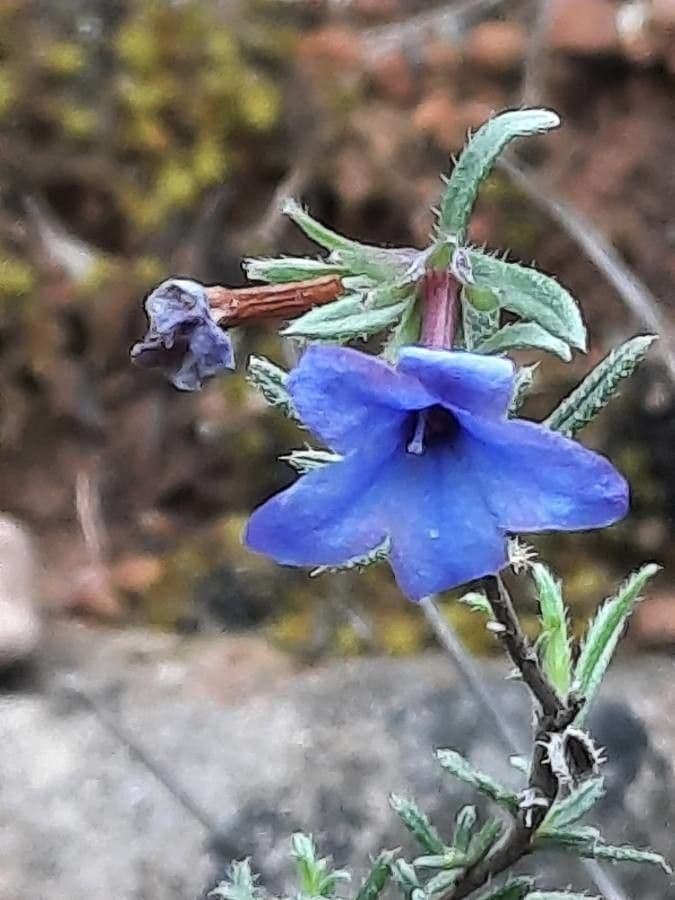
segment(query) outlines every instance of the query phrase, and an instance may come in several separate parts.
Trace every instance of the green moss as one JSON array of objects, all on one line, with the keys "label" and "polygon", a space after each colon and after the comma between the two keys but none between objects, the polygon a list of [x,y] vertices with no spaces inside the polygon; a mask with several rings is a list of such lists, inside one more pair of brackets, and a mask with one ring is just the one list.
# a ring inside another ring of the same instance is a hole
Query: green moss
[{"label": "green moss", "polygon": [[206,136],[195,149],[192,162],[192,168],[196,182],[202,187],[220,181],[227,173],[227,156],[222,146]]},{"label": "green moss", "polygon": [[210,32],[206,37],[205,48],[209,60],[220,67],[238,63],[239,52],[236,43],[231,33],[223,29],[217,29]]},{"label": "green moss", "polygon": [[94,260],[92,265],[88,270],[85,277],[79,281],[77,286],[79,295],[85,297],[101,291],[105,287],[113,280],[119,271],[120,264],[112,258],[101,255]]},{"label": "green moss", "polygon": [[31,293],[35,286],[35,274],[31,267],[23,261],[13,258],[0,259],[0,299],[5,300],[25,297]]},{"label": "green moss", "polygon": [[308,647],[313,632],[314,616],[313,609],[309,606],[301,610],[290,610],[278,618],[267,630],[268,635],[273,642],[283,649],[297,653]]},{"label": "green moss", "polygon": [[641,503],[659,507],[662,505],[663,497],[658,483],[653,476],[650,469],[650,452],[646,446],[631,443],[620,448],[616,457],[617,468],[623,473],[632,486],[634,496],[639,498]]},{"label": "green moss", "polygon": [[177,160],[169,160],[160,169],[156,181],[155,194],[158,204],[164,204],[167,211],[173,207],[184,207],[190,204],[195,198],[198,188],[194,175],[189,166]]},{"label": "green moss", "polygon": [[67,135],[77,139],[84,139],[90,137],[95,133],[97,126],[97,117],[94,111],[78,105],[68,103],[61,106],[58,114],[61,127]]},{"label": "green moss", "polygon": [[362,636],[361,637],[350,624],[345,624],[338,627],[335,634],[335,650],[338,655],[342,657],[350,657],[363,654],[362,653],[368,648]]},{"label": "green moss", "polygon": [[426,626],[424,620],[417,610],[412,607],[398,610],[385,610],[377,615],[375,622],[375,636],[378,648],[389,654],[397,656],[409,655],[417,653],[425,646],[427,638]]},{"label": "green moss", "polygon": [[268,130],[278,118],[280,107],[280,101],[278,92],[272,85],[256,77],[252,77],[242,87],[240,98],[242,118],[247,125],[258,130]]},{"label": "green moss", "polygon": [[136,278],[142,286],[152,286],[164,278],[166,270],[164,262],[161,258],[153,256],[142,256],[134,262],[134,274]]},{"label": "green moss", "polygon": [[9,73],[0,69],[0,120],[6,117],[12,110],[16,95],[14,81]]},{"label": "green moss", "polygon": [[122,25],[115,40],[114,45],[120,60],[133,72],[147,74],[158,67],[161,57],[161,50],[158,35],[153,28],[151,18],[143,7],[149,4],[139,4],[139,9],[136,17]]},{"label": "green moss", "polygon": [[84,48],[79,44],[68,41],[62,41],[49,44],[44,48],[42,57],[44,68],[52,74],[67,78],[77,75],[86,67],[87,59]]}]

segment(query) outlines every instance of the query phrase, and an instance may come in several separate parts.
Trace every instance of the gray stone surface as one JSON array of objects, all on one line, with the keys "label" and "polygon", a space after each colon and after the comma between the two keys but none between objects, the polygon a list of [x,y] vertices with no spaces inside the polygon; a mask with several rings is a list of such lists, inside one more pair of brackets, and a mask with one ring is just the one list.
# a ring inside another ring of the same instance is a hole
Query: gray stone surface
[{"label": "gray stone surface", "polygon": [[[194,683],[195,657],[205,653],[204,644],[133,632],[115,636],[80,631],[71,649],[58,648],[46,662],[42,683],[35,690],[0,698],[0,899],[10,900],[197,900],[228,859],[250,854],[272,888],[288,888],[286,851],[290,834],[300,828],[313,832],[338,863],[363,868],[370,852],[409,843],[386,804],[388,792],[412,793],[429,809],[442,832],[448,828],[459,803],[474,798],[444,777],[431,760],[434,747],[454,746],[499,778],[518,783],[475,705],[455,680],[448,660],[434,656],[410,660],[380,659],[339,663],[274,681],[266,692],[225,705],[212,700]],[[661,851],[675,858],[671,828],[673,803],[669,790],[670,757],[675,746],[675,725],[667,716],[673,697],[671,662],[644,659],[614,668],[607,693],[636,709],[643,690],[653,698],[645,707],[653,744],[647,751],[619,709],[608,707],[599,724],[610,746],[613,786],[601,815],[603,828],[614,841],[649,840]],[[109,727],[121,726],[219,828],[219,853],[208,852],[214,838]],[[630,866],[612,870],[622,876],[628,896],[648,900],[674,897],[665,877]],[[491,666],[484,671],[507,716],[527,734],[527,717],[519,684],[504,681],[502,671]],[[542,869],[544,884],[588,886],[575,864],[547,858]],[[98,716],[81,694],[99,706]]]},{"label": "gray stone surface", "polygon": [[42,629],[40,615],[35,599],[35,567],[33,543],[28,530],[16,520],[0,513],[0,670],[24,661],[32,655],[38,646]]}]

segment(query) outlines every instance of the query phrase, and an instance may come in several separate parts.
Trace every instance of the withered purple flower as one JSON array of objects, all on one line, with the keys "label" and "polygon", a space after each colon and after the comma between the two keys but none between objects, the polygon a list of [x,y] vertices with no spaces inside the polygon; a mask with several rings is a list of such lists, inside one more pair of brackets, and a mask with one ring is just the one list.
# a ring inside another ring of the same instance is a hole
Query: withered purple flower
[{"label": "withered purple flower", "polygon": [[387,541],[390,548],[390,562],[400,588],[413,600],[498,571],[507,564],[507,536],[511,533],[590,529],[611,524],[627,512],[628,484],[605,458],[539,424],[506,417],[514,381],[514,365],[506,359],[464,352],[404,347],[396,367],[349,348],[310,346],[289,379],[289,392],[302,421],[344,459],[312,471],[252,513],[245,536],[248,546],[289,566],[336,566],[366,554]]},{"label": "withered purple flower", "polygon": [[150,324],[143,340],[132,347],[131,358],[138,366],[160,368],[177,389],[187,391],[200,390],[205,379],[234,366],[234,353],[230,337],[214,322],[204,288],[196,282],[185,279],[170,279],[161,284],[149,294],[145,302],[145,310]]}]

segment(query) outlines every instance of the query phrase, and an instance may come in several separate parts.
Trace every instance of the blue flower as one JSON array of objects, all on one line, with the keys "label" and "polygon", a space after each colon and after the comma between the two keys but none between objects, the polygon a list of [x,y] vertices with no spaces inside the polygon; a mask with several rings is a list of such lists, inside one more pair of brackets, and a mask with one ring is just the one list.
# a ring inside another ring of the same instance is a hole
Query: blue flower
[{"label": "blue flower", "polygon": [[289,566],[337,565],[363,555],[389,540],[391,565],[400,588],[412,601],[498,571],[506,565],[508,533],[588,529],[612,524],[628,511],[628,485],[606,459],[536,423],[506,418],[514,380],[514,366],[506,359],[455,351],[405,347],[395,368],[380,360],[349,349],[313,345],[289,378],[290,394],[303,422],[343,459],[308,473],[253,513],[245,537],[249,547]]},{"label": "blue flower", "polygon": [[139,366],[160,368],[176,388],[187,391],[199,390],[204,380],[223,370],[234,368],[234,354],[230,338],[213,320],[204,288],[193,280],[171,279],[160,284],[145,300],[145,309],[150,324],[143,340],[132,347],[131,358]]}]

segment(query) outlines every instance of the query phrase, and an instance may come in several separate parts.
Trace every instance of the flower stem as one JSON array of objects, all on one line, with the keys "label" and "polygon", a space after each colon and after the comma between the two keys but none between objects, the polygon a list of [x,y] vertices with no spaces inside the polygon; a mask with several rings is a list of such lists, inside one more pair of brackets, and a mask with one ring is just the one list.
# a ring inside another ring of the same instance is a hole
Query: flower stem
[{"label": "flower stem", "polygon": [[[541,707],[536,723],[527,790],[522,796],[529,795],[533,802],[522,807],[504,836],[479,863],[466,869],[454,885],[438,896],[438,900],[464,900],[531,852],[533,837],[558,793],[558,782],[548,763],[546,744],[551,733],[562,733],[573,719],[577,710],[575,703],[563,702],[541,669],[534,649],[522,630],[509,593],[500,577],[486,579],[485,586],[495,619],[503,626],[502,638],[510,657]],[[485,710],[492,718],[497,728],[497,733],[510,753],[518,752],[518,746],[479,678],[471,661],[466,659],[462,648],[430,596],[421,604],[425,615],[443,646],[452,656],[465,680]],[[580,860],[591,878],[609,900],[627,900],[622,891],[594,860]]]},{"label": "flower stem", "polygon": [[460,285],[456,278],[446,269],[440,270],[432,269],[426,272],[422,280],[422,291],[423,303],[421,343],[427,347],[439,349],[449,349],[453,346],[457,321],[458,295]]},{"label": "flower stem", "polygon": [[540,703],[544,715],[555,718],[565,711],[565,706],[541,668],[536,651],[522,630],[509,593],[500,577],[486,579],[487,597],[496,620],[503,628],[501,636],[510,657],[534,696]]}]

